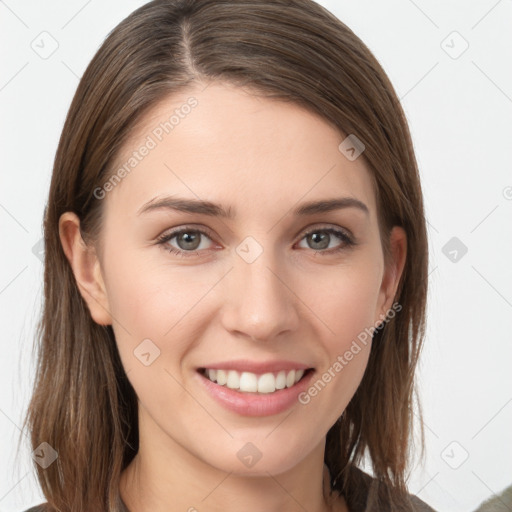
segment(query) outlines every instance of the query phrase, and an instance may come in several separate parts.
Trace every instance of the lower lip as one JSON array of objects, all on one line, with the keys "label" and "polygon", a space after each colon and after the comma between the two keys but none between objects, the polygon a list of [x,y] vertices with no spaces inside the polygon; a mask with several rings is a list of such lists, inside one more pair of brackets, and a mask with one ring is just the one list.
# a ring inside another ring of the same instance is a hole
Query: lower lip
[{"label": "lower lip", "polygon": [[245,416],[268,416],[280,413],[290,408],[294,403],[298,403],[298,395],[306,390],[315,372],[310,369],[299,382],[295,384],[290,388],[286,388],[267,394],[240,392],[218,384],[213,382],[199,372],[195,371],[201,383],[213,398],[219,403],[227,409]]}]

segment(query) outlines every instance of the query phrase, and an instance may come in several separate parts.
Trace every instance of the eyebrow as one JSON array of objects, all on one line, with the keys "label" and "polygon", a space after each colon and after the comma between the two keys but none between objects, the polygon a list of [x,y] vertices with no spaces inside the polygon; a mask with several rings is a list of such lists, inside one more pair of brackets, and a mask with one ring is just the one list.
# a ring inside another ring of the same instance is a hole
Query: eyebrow
[{"label": "eyebrow", "polygon": [[[157,210],[171,210],[189,213],[201,214],[214,217],[219,217],[229,219],[234,219],[235,215],[234,210],[230,207],[226,210],[220,205],[206,200],[188,199],[169,196],[163,197],[155,197],[140,207],[136,214],[138,215]],[[343,197],[307,202],[302,204],[293,211],[293,215],[301,217],[348,208],[357,208],[369,216],[369,208],[361,201],[352,197]]]}]

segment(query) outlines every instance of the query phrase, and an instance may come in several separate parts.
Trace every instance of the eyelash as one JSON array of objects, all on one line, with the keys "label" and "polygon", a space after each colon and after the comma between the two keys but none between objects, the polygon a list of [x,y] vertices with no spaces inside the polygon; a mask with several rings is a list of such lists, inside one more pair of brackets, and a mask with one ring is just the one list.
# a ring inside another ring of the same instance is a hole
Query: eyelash
[{"label": "eyelash", "polygon": [[[205,230],[198,228],[185,227],[178,230],[162,235],[158,237],[156,243],[163,246],[165,250],[172,254],[182,257],[190,257],[196,255],[203,250],[187,251],[176,249],[175,247],[169,246],[165,247],[165,244],[177,236],[183,233],[187,233],[191,232],[195,233],[199,233],[211,239],[210,234]],[[343,243],[338,247],[333,249],[318,250],[310,249],[324,256],[333,255],[354,246],[358,244],[345,232],[334,228],[315,228],[304,233],[299,242],[309,235],[319,232],[328,233],[337,237],[342,240]]]}]

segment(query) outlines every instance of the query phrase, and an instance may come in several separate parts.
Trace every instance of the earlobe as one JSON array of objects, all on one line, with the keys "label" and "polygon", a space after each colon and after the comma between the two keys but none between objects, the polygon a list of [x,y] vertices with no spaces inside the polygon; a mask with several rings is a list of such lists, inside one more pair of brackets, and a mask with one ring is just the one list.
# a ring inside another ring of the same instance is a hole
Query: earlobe
[{"label": "earlobe", "polygon": [[407,236],[404,229],[399,226],[394,226],[390,234],[389,246],[390,246],[391,257],[384,271],[381,287],[379,303],[379,318],[375,322],[381,322],[387,315],[392,307],[393,303],[405,265],[407,254]]},{"label": "earlobe", "polygon": [[80,231],[80,221],[77,215],[71,212],[66,212],[59,218],[59,234],[64,253],[72,269],[79,290],[88,307],[94,321],[101,325],[112,325],[112,318],[110,312],[107,293],[101,270],[100,263],[93,247],[87,246],[82,238]]}]

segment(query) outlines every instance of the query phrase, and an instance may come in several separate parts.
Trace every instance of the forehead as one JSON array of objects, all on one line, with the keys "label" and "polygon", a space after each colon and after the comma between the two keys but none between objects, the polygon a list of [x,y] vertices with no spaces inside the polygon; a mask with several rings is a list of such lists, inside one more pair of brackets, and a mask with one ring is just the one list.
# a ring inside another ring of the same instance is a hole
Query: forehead
[{"label": "forehead", "polygon": [[263,214],[262,209],[283,210],[284,204],[342,195],[355,197],[366,203],[373,215],[375,204],[371,175],[362,157],[350,162],[338,147],[345,138],[335,127],[319,116],[294,103],[264,97],[228,84],[212,83],[206,87],[196,88],[169,96],[156,105],[137,123],[116,159],[113,173],[124,167],[123,177],[107,196],[107,204],[130,215],[143,203],[157,195],[172,194],[211,200],[231,206],[237,211]]}]

